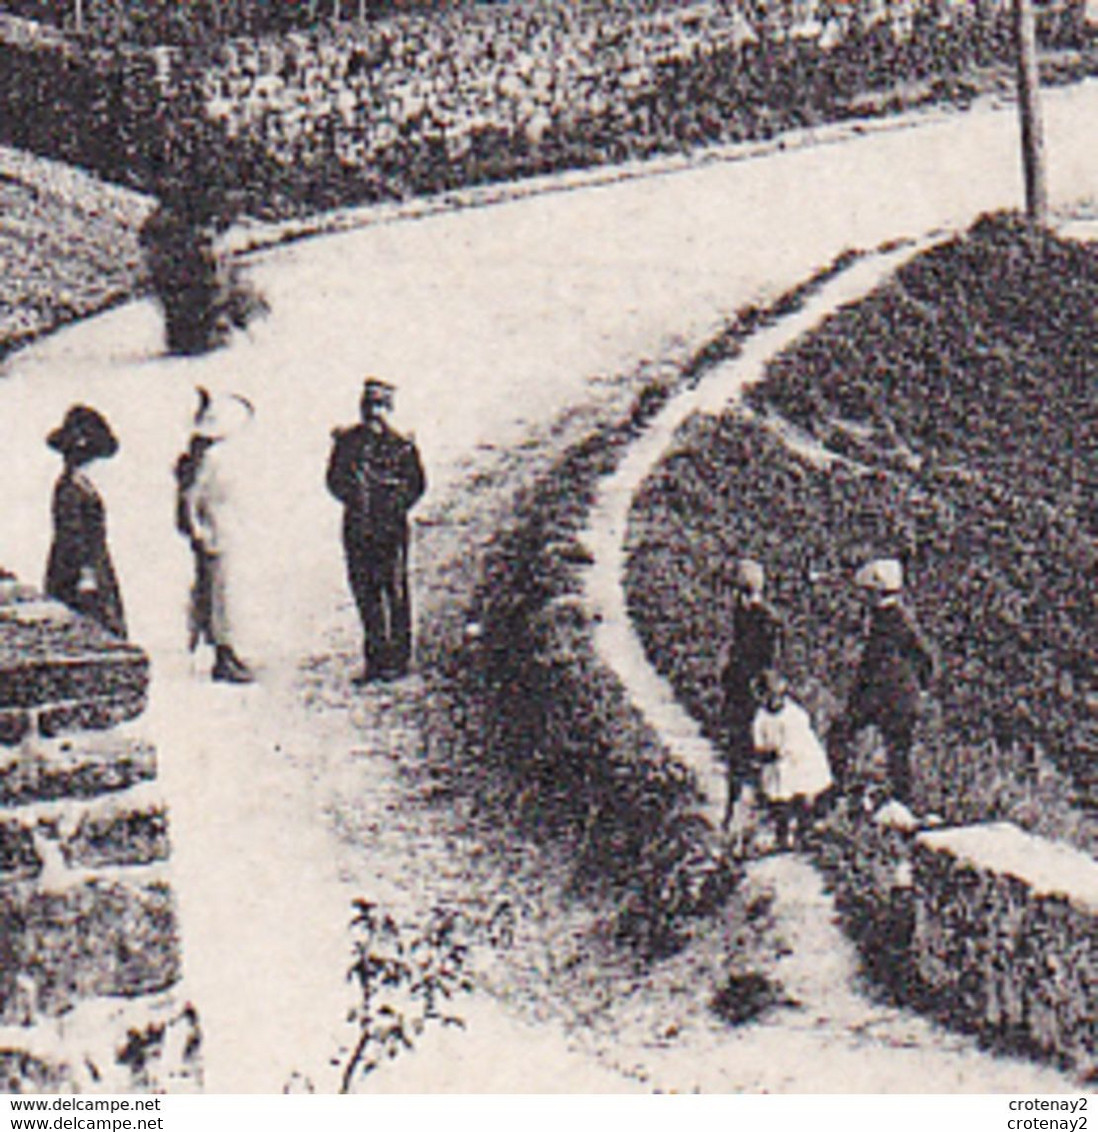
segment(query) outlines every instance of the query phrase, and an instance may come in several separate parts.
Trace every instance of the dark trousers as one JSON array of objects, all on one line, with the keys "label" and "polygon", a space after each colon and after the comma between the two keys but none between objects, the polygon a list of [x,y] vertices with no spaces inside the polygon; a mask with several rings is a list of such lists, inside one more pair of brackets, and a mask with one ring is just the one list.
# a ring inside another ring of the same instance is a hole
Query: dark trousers
[{"label": "dark trousers", "polygon": [[723,713],[724,735],[724,752],[728,777],[728,789],[722,825],[727,828],[732,818],[735,806],[745,787],[755,777],[756,765],[752,728],[757,706],[750,694],[741,694],[726,694]]},{"label": "dark trousers", "polygon": [[345,540],[345,552],[350,586],[355,599],[364,633],[364,657],[367,676],[402,675],[407,670],[411,656],[411,610],[407,571],[407,542],[403,540],[393,545],[378,545]]},{"label": "dark trousers", "polygon": [[828,754],[836,784],[840,790],[846,786],[851,749],[858,734],[868,726],[875,726],[880,733],[886,752],[886,768],[891,791],[894,797],[906,805],[911,805],[913,780],[910,756],[916,722],[915,717],[904,714],[882,719],[866,716],[854,711],[849,711],[833,722],[828,735]]}]

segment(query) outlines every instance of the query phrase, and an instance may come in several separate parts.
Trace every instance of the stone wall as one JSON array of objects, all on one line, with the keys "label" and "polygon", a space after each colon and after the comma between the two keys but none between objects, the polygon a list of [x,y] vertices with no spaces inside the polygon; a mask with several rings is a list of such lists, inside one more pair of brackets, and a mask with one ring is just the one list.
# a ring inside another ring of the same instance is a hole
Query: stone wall
[{"label": "stone wall", "polygon": [[975,1030],[994,1044],[1015,1046],[1044,1054],[1085,1071],[1098,1063],[1098,862],[1077,850],[1029,834],[1008,822],[924,832],[916,838],[913,853],[915,924],[912,947],[918,977],[938,1009],[963,1028]]},{"label": "stone wall", "polygon": [[195,1014],[172,993],[181,973],[177,917],[167,869],[169,853],[167,810],[156,784],[156,751],[138,721],[146,702],[150,666],[143,652],[7,576],[0,576],[0,1089],[10,1091],[177,1089],[197,1086],[199,1036]]},{"label": "stone wall", "polygon": [[[215,48],[106,48],[111,36],[74,37],[0,13],[0,141],[90,167],[112,181],[160,192],[174,179],[231,190],[235,205],[265,216],[440,192],[465,186],[685,151],[713,143],[769,138],[784,130],[898,109],[917,101],[965,95],[967,70],[1012,56],[1005,0],[864,0],[838,5],[813,0],[758,6],[726,0],[605,0],[601,3],[471,4],[432,13],[395,14],[363,23],[338,23],[282,34],[220,40]],[[1075,42],[1085,38],[1081,0],[1052,0],[1039,26],[1047,41]]]}]

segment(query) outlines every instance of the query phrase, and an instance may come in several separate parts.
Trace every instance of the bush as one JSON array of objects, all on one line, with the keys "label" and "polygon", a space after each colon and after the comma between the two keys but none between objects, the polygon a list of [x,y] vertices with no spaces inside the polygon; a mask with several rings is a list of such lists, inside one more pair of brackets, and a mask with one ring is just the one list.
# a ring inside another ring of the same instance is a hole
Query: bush
[{"label": "bush", "polygon": [[[431,14],[404,12],[360,23],[272,29],[240,5],[209,34],[195,5],[91,5],[93,12],[115,14],[79,41],[37,29],[28,39],[27,24],[0,17],[1,60],[14,80],[0,87],[5,136],[130,184],[155,185],[148,162],[164,117],[183,118],[191,131],[220,130],[215,178],[264,216],[447,191],[453,188],[689,150],[709,143],[768,138],[783,130],[846,117],[888,112],[931,99],[972,97],[971,69],[1007,60],[1011,46],[1000,15],[921,0],[911,20],[878,18],[873,2],[826,7],[818,22],[805,24],[797,6],[763,5],[746,19],[738,5],[605,2],[600,4],[456,5]],[[1083,50],[1063,78],[1094,70],[1094,54]],[[171,49],[104,48],[120,36],[129,43],[174,43]],[[202,103],[191,102],[186,78],[196,69],[202,78]]]}]

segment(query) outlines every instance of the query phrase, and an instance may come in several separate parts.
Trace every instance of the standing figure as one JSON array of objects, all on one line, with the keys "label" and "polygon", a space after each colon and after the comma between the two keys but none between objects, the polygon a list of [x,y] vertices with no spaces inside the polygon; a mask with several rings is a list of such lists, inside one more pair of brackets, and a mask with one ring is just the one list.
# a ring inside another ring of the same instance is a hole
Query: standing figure
[{"label": "standing figure", "polygon": [[393,407],[394,387],[378,379],[366,379],[360,403],[361,424],[336,431],[327,472],[327,489],[344,506],[343,543],[349,579],[364,630],[364,670],[355,683],[399,678],[407,673],[411,655],[411,614],[408,579],[408,513],[422,495],[427,484],[415,441],[396,432],[384,417]]},{"label": "standing figure", "polygon": [[815,733],[806,710],[787,694],[787,681],[775,670],[769,669],[759,677],[757,695],[761,702],[752,727],[753,745],[761,760],[760,790],[771,806],[776,826],[776,842],[778,850],[794,848],[810,830],[813,804],[833,783],[826,753]]},{"label": "standing figure", "polygon": [[912,611],[902,602],[903,574],[901,563],[891,558],[871,561],[856,573],[854,583],[869,595],[870,606],[867,632],[850,699],[843,715],[833,726],[830,736],[833,762],[841,785],[846,761],[854,737],[862,730],[874,725],[880,733],[886,749],[888,775],[893,796],[909,807],[912,801],[912,775],[910,753],[921,702],[921,693],[933,683],[936,667],[934,650],[922,632]]},{"label": "standing figure", "polygon": [[107,545],[105,510],[101,496],[85,470],[92,461],[112,457],[118,449],[118,442],[108,423],[96,410],[83,405],[75,405],[69,409],[62,424],[47,436],[47,444],[62,455],[65,467],[55,486],[52,503],[53,539],[49,555],[44,586],[46,593],[78,612],[90,617],[115,636],[126,639],[126,627],[120,592]]},{"label": "standing figure", "polygon": [[723,697],[723,718],[728,766],[728,793],[722,828],[727,830],[743,788],[751,777],[755,763],[752,727],[758,707],[758,681],[763,672],[775,666],[781,646],[782,624],[779,615],[764,598],[765,572],[760,563],[744,558],[737,564],[735,601],[732,619],[732,636],[720,678]]},{"label": "standing figure", "polygon": [[233,558],[226,522],[228,509],[234,505],[230,474],[226,474],[225,459],[232,438],[250,422],[255,410],[246,398],[235,395],[213,399],[205,389],[198,389],[200,401],[187,451],[177,459],[175,471],[177,483],[176,527],[189,539],[195,562],[195,575],[189,613],[189,647],[193,651],[200,642],[211,645],[215,651],[212,680],[245,685],[255,679],[250,669],[234,650],[230,594],[230,580]]}]

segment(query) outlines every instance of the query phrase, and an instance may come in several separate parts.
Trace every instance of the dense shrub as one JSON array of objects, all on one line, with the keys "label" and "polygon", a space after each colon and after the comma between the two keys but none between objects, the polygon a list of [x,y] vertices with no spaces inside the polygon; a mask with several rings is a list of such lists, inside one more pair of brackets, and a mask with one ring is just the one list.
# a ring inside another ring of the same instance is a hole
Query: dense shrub
[{"label": "dense shrub", "polygon": [[[1094,252],[1059,240],[1034,248],[1013,220],[982,221],[969,235],[915,260],[893,281],[861,303],[840,312],[778,359],[754,399],[760,409],[779,407],[835,445],[845,442],[850,463],[821,470],[794,457],[765,425],[735,416],[694,420],[638,498],[633,517],[628,593],[649,652],[714,735],[718,733],[718,659],[729,608],[728,563],[747,552],[768,563],[790,624],[788,663],[800,691],[822,728],[833,717],[853,671],[860,630],[860,605],[848,582],[853,565],[873,554],[897,555],[907,563],[916,610],[941,649],[944,672],[916,748],[918,789],[923,802],[958,820],[1008,816],[1044,833],[1094,843],[1068,802],[1093,803],[1096,790],[1093,656],[1096,549],[1093,525],[1083,514],[1094,483]],[[1074,779],[1074,791],[1048,760]]]},{"label": "dense shrub", "polygon": [[[900,28],[880,19],[835,18],[800,35],[784,20],[748,19],[738,5],[694,3],[683,6],[609,4],[471,7],[440,16],[397,16],[359,28],[226,43],[206,72],[209,111],[235,136],[250,138],[287,171],[308,168],[310,155],[319,158],[317,169],[361,192],[398,196],[444,190],[454,186],[674,152],[712,142],[769,137],[781,130],[868,110],[857,98],[905,80],[949,76],[975,63],[1003,57],[1002,25],[997,14],[976,21],[956,7],[944,14],[920,4],[913,24]],[[354,178],[352,170],[370,170],[377,179]]]}]

